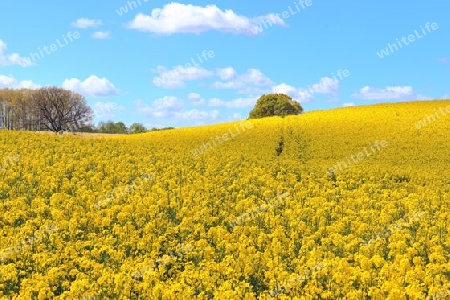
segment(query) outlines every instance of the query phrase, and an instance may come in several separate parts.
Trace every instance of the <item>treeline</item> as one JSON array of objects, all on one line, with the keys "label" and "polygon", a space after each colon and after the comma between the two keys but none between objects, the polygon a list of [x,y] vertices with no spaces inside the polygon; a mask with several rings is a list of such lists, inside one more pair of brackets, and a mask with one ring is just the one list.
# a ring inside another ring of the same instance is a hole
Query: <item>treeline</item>
[{"label": "treeline", "polygon": [[122,122],[118,122],[108,121],[106,122],[100,122],[97,127],[93,126],[91,127],[89,132],[93,132],[111,134],[130,134],[143,133],[151,131],[155,131],[166,130],[174,129],[174,127],[156,128],[147,129],[143,124],[139,123],[132,123],[129,128]]},{"label": "treeline", "polygon": [[56,87],[45,87],[37,90],[23,89],[18,90],[10,89],[0,89],[0,129],[36,131],[47,131],[60,132],[69,131],[74,133],[79,132],[105,133],[118,134],[127,134],[140,133],[151,131],[173,129],[173,127],[168,127],[160,129],[154,128],[148,130],[142,123],[133,123],[129,128],[122,122],[112,122],[114,121],[100,122],[96,127],[92,122],[94,115],[93,110],[87,105],[86,100],[83,96],[77,93]]},{"label": "treeline", "polygon": [[26,89],[15,90],[11,89],[0,89],[0,128],[11,130],[50,131],[58,132],[65,131],[75,131],[91,123],[93,116],[93,111],[86,103],[86,99],[77,93],[56,87],[47,87],[34,90]]},{"label": "treeline", "polygon": [[38,116],[33,112],[30,111],[33,110],[31,103],[31,90],[20,90],[0,89],[0,128],[24,130],[40,130],[44,127],[41,123]]}]

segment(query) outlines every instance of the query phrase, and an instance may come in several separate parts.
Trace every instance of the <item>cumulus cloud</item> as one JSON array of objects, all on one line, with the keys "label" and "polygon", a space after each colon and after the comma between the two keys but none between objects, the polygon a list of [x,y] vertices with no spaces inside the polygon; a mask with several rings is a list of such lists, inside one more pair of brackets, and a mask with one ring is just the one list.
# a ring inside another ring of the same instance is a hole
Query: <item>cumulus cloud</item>
[{"label": "cumulus cloud", "polygon": [[96,102],[93,106],[92,108],[94,112],[96,118],[104,120],[109,120],[116,116],[115,115],[116,111],[120,110],[124,110],[124,108],[119,106],[117,103],[113,102]]},{"label": "cumulus cloud", "polygon": [[344,102],[343,105],[343,107],[350,107],[355,106],[355,103],[353,102]]},{"label": "cumulus cloud", "polygon": [[35,89],[40,88],[40,85],[35,84],[35,83],[30,80],[25,80],[19,81],[11,75],[0,75],[0,88],[20,89],[24,88],[25,89]]},{"label": "cumulus cloud", "polygon": [[185,121],[197,121],[203,122],[207,120],[213,120],[217,119],[219,115],[219,111],[218,110],[206,111],[195,109],[192,109],[188,110],[176,112],[174,114],[175,119]]},{"label": "cumulus cloud", "polygon": [[217,71],[217,76],[222,80],[229,80],[236,76],[237,73],[236,72],[233,67],[228,67],[224,68],[218,68]]},{"label": "cumulus cloud", "polygon": [[234,34],[256,35],[260,32],[254,29],[259,27],[264,22],[269,22],[274,25],[287,25],[277,14],[270,14],[251,18],[239,15],[230,9],[223,10],[214,5],[208,5],[203,7],[190,4],[174,3],[169,3],[160,8],[154,8],[149,16],[142,13],[137,14],[135,18],[127,24],[128,28],[134,29],[145,32],[149,32],[161,35],[169,35],[177,33],[186,33],[199,34],[206,31],[216,31]]},{"label": "cumulus cloud", "polygon": [[200,96],[202,95],[195,93],[191,93],[189,94],[188,95],[188,99],[191,100],[194,105],[203,105],[205,103],[205,99]]},{"label": "cumulus cloud", "polygon": [[313,93],[308,90],[304,89],[299,89],[296,99],[302,103],[306,103],[311,101],[314,99],[313,94]]},{"label": "cumulus cloud", "polygon": [[366,86],[362,88],[357,92],[353,94],[353,97],[361,99],[370,100],[422,100],[429,99],[429,97],[419,94],[410,86],[388,86],[383,88],[379,88]]},{"label": "cumulus cloud", "polygon": [[6,52],[7,48],[7,44],[2,40],[0,38],[0,66],[19,65],[23,67],[27,67],[32,65],[32,63],[30,59],[29,58],[20,56],[18,53],[14,53],[8,54]]},{"label": "cumulus cloud", "polygon": [[173,115],[175,111],[179,111],[184,105],[183,100],[173,96],[167,96],[154,100],[152,104],[147,104],[140,100],[136,101],[135,104],[138,110],[138,112],[155,118],[166,118]]},{"label": "cumulus cloud", "polygon": [[139,100],[134,103],[138,113],[143,114],[153,119],[164,119],[164,121],[171,121],[172,123],[176,123],[186,121],[194,121],[198,124],[201,124],[206,121],[216,120],[219,115],[219,110],[213,110],[210,111],[194,109],[186,109],[183,100],[177,97],[171,96],[166,96],[162,98],[156,99],[150,104],[145,103],[141,100]]},{"label": "cumulus cloud", "polygon": [[307,88],[301,87],[296,88],[296,87],[283,83],[276,85],[272,87],[272,93],[281,93],[286,94],[290,96],[294,99],[303,103],[311,102],[314,98],[315,94],[321,94],[328,95],[332,98],[336,98],[339,92],[339,81],[335,79],[328,77],[322,77],[318,82],[313,84],[312,86],[308,86]]},{"label": "cumulus cloud", "polygon": [[94,75],[92,75],[83,81],[76,78],[68,79],[65,80],[62,85],[63,88],[79,93],[85,96],[98,97],[105,97],[118,94],[118,91],[114,85],[108,79],[104,78],[100,78]]},{"label": "cumulus cloud", "polygon": [[212,76],[214,74],[212,72],[202,68],[198,67],[188,67],[178,66],[171,70],[169,70],[162,66],[158,66],[154,71],[160,74],[152,80],[156,86],[170,89],[177,88],[181,88],[186,86],[186,81],[190,81],[207,78]]},{"label": "cumulus cloud", "polygon": [[246,108],[253,107],[256,103],[257,99],[252,97],[248,97],[250,98],[240,98],[234,99],[230,101],[224,101],[218,98],[213,98],[208,101],[208,106],[213,107],[234,108],[234,109],[239,108]]},{"label": "cumulus cloud", "polygon": [[[212,87],[219,89],[230,89],[237,90],[238,93],[251,94],[260,93],[262,88],[271,86],[274,84],[270,78],[263,74],[260,70],[256,69],[248,69],[245,73],[241,74],[234,75],[231,80],[225,81],[218,81],[213,83]],[[229,74],[232,71],[228,70]]]},{"label": "cumulus cloud", "polygon": [[110,37],[110,32],[98,31],[97,31],[92,34],[92,36],[93,38],[98,39],[106,39]]},{"label": "cumulus cloud", "polygon": [[334,95],[338,93],[339,89],[339,81],[328,77],[325,77],[320,79],[318,83],[313,84],[311,88],[310,89],[311,93],[325,94]]},{"label": "cumulus cloud", "polygon": [[[182,88],[186,86],[186,82],[214,77],[217,80],[211,84],[212,88],[217,89],[234,90],[239,94],[243,94],[252,99],[255,95],[260,95],[264,93],[281,93],[286,94],[299,101],[306,102],[313,100],[316,94],[322,94],[331,96],[332,98],[337,97],[339,90],[339,81],[335,79],[327,77],[323,77],[316,83],[306,88],[300,87],[295,87],[286,83],[276,84],[260,70],[252,68],[243,73],[239,73],[232,67],[218,68],[214,72],[198,67],[186,67],[178,66],[171,70],[159,65],[154,71],[160,74],[152,80],[154,85],[166,88]],[[250,98],[238,98],[241,100]],[[209,102],[214,104],[214,101]]]},{"label": "cumulus cloud", "polygon": [[72,25],[70,26],[83,29],[97,27],[103,24],[101,20],[97,20],[85,18],[80,18],[70,24]]},{"label": "cumulus cloud", "polygon": [[290,85],[283,83],[282,84],[276,85],[272,87],[272,92],[275,93],[286,94],[292,97],[296,97],[297,92],[298,92],[296,88]]}]

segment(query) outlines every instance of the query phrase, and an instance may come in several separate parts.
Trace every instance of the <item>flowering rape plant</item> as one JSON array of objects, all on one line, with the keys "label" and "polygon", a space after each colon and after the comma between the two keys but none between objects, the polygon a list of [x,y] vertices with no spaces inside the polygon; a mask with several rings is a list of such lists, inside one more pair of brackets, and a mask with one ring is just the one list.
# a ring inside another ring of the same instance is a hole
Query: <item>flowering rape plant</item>
[{"label": "flowering rape plant", "polygon": [[[306,113],[299,116],[252,119],[252,128],[193,159],[191,149],[241,123],[235,123],[153,132],[138,135],[94,136],[41,134],[28,132],[0,131],[0,160],[9,162],[0,175],[0,299],[370,299],[447,299],[450,285],[449,271],[450,189],[449,147],[450,122],[435,122],[418,130],[414,123],[439,108],[448,106],[450,101],[426,101],[347,108]],[[360,152],[375,141],[388,141],[388,146],[346,168],[327,175],[328,169],[344,158]]]}]

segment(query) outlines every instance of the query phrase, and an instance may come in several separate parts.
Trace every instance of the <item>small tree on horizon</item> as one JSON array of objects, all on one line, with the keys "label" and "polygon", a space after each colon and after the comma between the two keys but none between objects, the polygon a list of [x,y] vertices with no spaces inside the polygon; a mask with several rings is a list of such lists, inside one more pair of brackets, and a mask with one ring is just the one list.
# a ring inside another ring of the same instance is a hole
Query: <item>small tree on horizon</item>
[{"label": "small tree on horizon", "polygon": [[295,101],[289,96],[285,94],[273,93],[275,94],[265,94],[260,97],[252,110],[249,115],[249,119],[254,119],[267,117],[274,116],[279,116],[284,117],[288,115],[297,115],[302,113],[303,109],[299,102]]},{"label": "small tree on horizon", "polygon": [[141,123],[134,123],[130,125],[129,132],[132,134],[143,133],[147,132],[147,130],[145,126]]},{"label": "small tree on horizon", "polygon": [[98,125],[98,131],[99,133],[116,134],[126,134],[128,133],[128,129],[124,123],[122,122],[118,122],[109,121],[105,122],[100,122]]}]

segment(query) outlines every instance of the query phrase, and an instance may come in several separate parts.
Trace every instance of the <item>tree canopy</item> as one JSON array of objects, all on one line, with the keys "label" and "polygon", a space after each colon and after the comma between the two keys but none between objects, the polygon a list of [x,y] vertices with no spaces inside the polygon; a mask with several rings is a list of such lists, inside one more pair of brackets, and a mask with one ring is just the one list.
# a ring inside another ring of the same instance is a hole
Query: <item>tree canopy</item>
[{"label": "tree canopy", "polygon": [[91,121],[93,117],[93,111],[86,103],[85,98],[79,94],[56,87],[49,87],[45,88],[42,88],[31,94],[31,98],[38,114],[44,120],[43,125],[49,130],[56,132],[65,131],[63,130],[73,131],[82,125]]},{"label": "tree canopy", "polygon": [[253,119],[274,116],[279,116],[283,117],[287,115],[297,115],[303,112],[303,109],[299,102],[293,100],[289,95],[283,94],[273,93],[275,94],[265,94],[260,97],[252,110],[249,115],[249,119]]},{"label": "tree canopy", "polygon": [[145,126],[143,124],[139,123],[134,123],[130,125],[129,131],[131,134],[142,133],[147,132],[147,130]]},{"label": "tree canopy", "polygon": [[100,122],[98,128],[98,132],[102,133],[115,134],[124,134],[128,133],[128,129],[126,125],[122,122],[118,122],[109,121],[105,122]]}]

